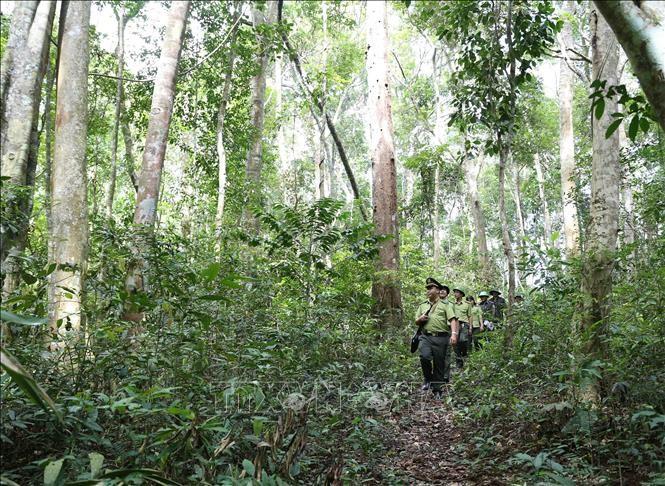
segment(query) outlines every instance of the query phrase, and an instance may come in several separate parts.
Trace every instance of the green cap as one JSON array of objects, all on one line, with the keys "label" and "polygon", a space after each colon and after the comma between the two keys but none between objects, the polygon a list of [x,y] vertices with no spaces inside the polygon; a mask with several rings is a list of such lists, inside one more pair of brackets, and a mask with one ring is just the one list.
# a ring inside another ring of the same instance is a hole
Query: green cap
[{"label": "green cap", "polygon": [[480,296],[478,297],[484,297],[482,296],[489,297],[489,293],[486,291],[481,291],[478,295]]},{"label": "green cap", "polygon": [[466,294],[465,290],[459,287],[455,287],[454,289],[453,287],[453,292],[457,291],[461,293],[464,297]]}]

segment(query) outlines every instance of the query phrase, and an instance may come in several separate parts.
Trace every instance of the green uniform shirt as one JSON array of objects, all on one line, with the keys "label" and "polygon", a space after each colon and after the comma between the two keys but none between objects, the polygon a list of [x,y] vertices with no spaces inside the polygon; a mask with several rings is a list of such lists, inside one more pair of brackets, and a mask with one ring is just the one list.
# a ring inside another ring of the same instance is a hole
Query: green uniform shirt
[{"label": "green uniform shirt", "polygon": [[[429,313],[429,319],[423,329],[423,331],[430,333],[439,332],[450,332],[450,320],[456,317],[453,306],[445,301],[439,300],[433,305],[431,310]],[[417,319],[425,313],[430,307],[431,303],[427,301],[420,304],[416,310],[415,319]]]},{"label": "green uniform shirt", "polygon": [[456,316],[460,321],[468,323],[471,322],[471,305],[467,302],[463,301],[460,303],[456,302],[453,304]]},{"label": "green uniform shirt", "polygon": [[471,313],[473,317],[473,327],[474,329],[478,328],[479,329],[481,324],[483,321],[483,316],[482,309],[477,305],[473,306],[471,306]]}]

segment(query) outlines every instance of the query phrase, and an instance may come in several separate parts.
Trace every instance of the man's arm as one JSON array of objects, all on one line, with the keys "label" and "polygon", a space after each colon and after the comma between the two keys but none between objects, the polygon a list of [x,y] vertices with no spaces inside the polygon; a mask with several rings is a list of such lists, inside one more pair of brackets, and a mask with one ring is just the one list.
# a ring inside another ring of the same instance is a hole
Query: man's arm
[{"label": "man's arm", "polygon": [[459,332],[459,322],[457,318],[453,317],[450,321],[451,327],[451,333],[450,344],[453,345],[457,344]]}]

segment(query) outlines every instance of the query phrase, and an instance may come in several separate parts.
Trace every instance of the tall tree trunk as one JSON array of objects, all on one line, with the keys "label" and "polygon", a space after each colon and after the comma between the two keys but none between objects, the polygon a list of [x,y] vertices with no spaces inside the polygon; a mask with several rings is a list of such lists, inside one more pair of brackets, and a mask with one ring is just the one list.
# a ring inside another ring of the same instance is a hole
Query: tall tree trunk
[{"label": "tall tree trunk", "polygon": [[2,155],[1,170],[2,176],[10,178],[3,185],[2,197],[7,213],[11,215],[11,221],[2,221],[2,232],[3,236],[0,240],[0,262],[4,263],[8,254],[24,236],[29,216],[23,212],[27,206],[25,201],[31,190],[28,186],[27,177],[31,139],[34,123],[38,116],[41,89],[45,68],[45,61],[49,48],[48,42],[55,12],[55,2],[46,0],[41,2],[37,9],[21,56],[14,60],[12,74],[7,91],[6,122],[2,127]]},{"label": "tall tree trunk", "polygon": [[[51,209],[52,221],[52,262],[58,266],[52,274],[49,286],[50,301],[49,324],[54,338],[76,337],[82,326],[82,309],[83,285],[88,244],[88,224],[86,152],[88,113],[88,79],[90,2],[70,2],[65,19],[58,71],[55,134],[55,147],[51,179],[52,193]],[[55,346],[63,346],[62,341]]]},{"label": "tall tree trunk", "polygon": [[[599,120],[593,116],[592,125],[593,148],[592,161],[591,204],[591,217],[586,247],[585,268],[583,275],[582,288],[587,297],[584,302],[584,312],[581,331],[585,337],[584,350],[590,359],[602,359],[607,356],[605,338],[610,308],[610,296],[612,285],[613,256],[616,249],[619,221],[620,168],[619,157],[619,133],[615,132],[609,139],[604,138],[606,131],[613,119],[610,115],[618,111],[617,102],[613,99],[606,99],[605,112]],[[591,18],[593,80],[607,80],[607,86],[617,85],[619,81],[618,73],[619,49],[609,25],[597,11],[592,11]],[[596,401],[600,398],[600,388],[597,384],[583,391],[588,399]]]},{"label": "tall tree trunk", "polygon": [[225,125],[225,118],[230,92],[235,58],[234,39],[232,39],[229,53],[227,69],[224,82],[222,96],[217,115],[216,140],[216,146],[218,158],[218,191],[217,206],[215,220],[216,250],[218,254],[221,250],[221,239],[222,235],[225,200],[227,172],[226,161],[226,150],[224,145]]},{"label": "tall tree trunk", "polygon": [[[161,179],[175,94],[177,70],[185,32],[187,17],[190,5],[189,1],[172,2],[166,25],[166,30],[153,91],[152,102],[138,187],[134,221],[135,225],[151,230],[155,227],[157,206],[159,198]],[[142,291],[146,288],[145,275],[147,264],[145,259],[146,243],[139,235],[134,248],[134,261],[131,266],[126,283],[127,291],[134,292]]]},{"label": "tall tree trunk", "polygon": [[38,1],[34,0],[32,1],[22,1],[16,3],[11,19],[9,34],[2,58],[0,70],[0,116],[3,128],[5,119],[4,115],[9,84],[14,72],[14,67],[17,56],[21,63],[20,57],[24,52],[24,48],[30,31],[30,27],[36,12]]},{"label": "tall tree trunk", "polygon": [[551,241],[552,240],[551,219],[545,188],[545,175],[544,175],[542,162],[540,154],[536,153],[534,156],[534,165],[536,173],[540,198],[543,210],[544,243],[543,247],[547,249],[553,244],[553,242],[556,247],[556,243]]},{"label": "tall tree trunk", "polygon": [[111,219],[113,214],[113,203],[115,195],[117,171],[117,163],[118,143],[123,91],[124,55],[124,42],[125,22],[126,20],[124,8],[121,7],[116,14],[117,24],[118,41],[116,51],[117,60],[116,83],[116,94],[114,116],[114,121],[111,144],[111,169],[106,196],[106,202],[105,207],[107,219]]},{"label": "tall tree trunk", "polygon": [[[575,179],[575,151],[573,127],[573,88],[574,78],[573,73],[563,58],[559,63],[559,113],[560,137],[559,141],[562,207],[563,217],[563,229],[566,253],[570,256],[578,255],[580,244],[580,233],[577,212]],[[569,21],[565,21],[561,34],[561,38],[564,45],[569,46],[573,44],[572,26]],[[564,4],[564,12],[573,15],[575,7],[573,0],[567,0]]]},{"label": "tall tree trunk", "polygon": [[432,234],[433,240],[433,260],[435,269],[439,269],[441,254],[441,241],[440,218],[440,206],[439,202],[440,186],[440,167],[437,165],[435,169],[433,202],[434,206],[433,211]]},{"label": "tall tree trunk", "polygon": [[376,310],[384,326],[395,325],[402,322],[402,310],[399,271],[400,262],[399,251],[399,232],[395,156],[388,65],[387,3],[383,1],[367,2],[366,12],[367,32],[367,57],[368,113],[370,124],[370,134],[369,145],[371,153],[373,180],[373,219],[377,236],[389,238],[379,245],[378,275],[372,285],[372,295],[377,303]]},{"label": "tall tree trunk", "polygon": [[[50,50],[46,38],[47,45],[43,52],[39,76],[43,78],[44,71],[48,70],[48,74],[46,86],[46,93],[41,128],[39,128],[39,111],[37,106],[33,114],[33,118],[30,138],[30,145],[26,170],[26,187],[29,192],[21,197],[18,208],[21,214],[26,216],[22,219],[24,226],[19,229],[15,245],[10,251],[3,265],[2,271],[4,278],[2,292],[3,298],[7,298],[18,288],[20,273],[20,256],[24,251],[28,240],[29,222],[32,213],[35,188],[35,178],[40,147],[41,133],[45,132],[45,164],[50,174],[50,150],[51,122],[50,118],[51,94],[53,89],[55,65],[49,68]],[[47,225],[49,224],[48,217],[49,210],[47,208]],[[38,103],[39,98],[34,102]]]},{"label": "tall tree trunk", "polygon": [[481,206],[478,191],[478,179],[482,165],[482,159],[475,157],[467,157],[464,164],[467,186],[469,204],[474,224],[478,255],[480,262],[482,281],[489,284],[491,269],[487,242],[485,217]]},{"label": "tall tree trunk", "polygon": [[516,210],[520,240],[517,246],[521,249],[523,248],[526,237],[526,227],[522,204],[521,189],[521,181],[520,168],[514,167],[514,190],[513,194]]},{"label": "tall tree trunk", "polygon": [[125,150],[125,163],[127,172],[135,192],[138,192],[138,178],[135,172],[135,159],[133,151],[133,141],[128,121],[125,119],[121,119],[121,125]]},{"label": "tall tree trunk", "polygon": [[659,0],[624,1],[614,0],[594,0],[595,7],[602,15],[613,31],[627,56],[645,94],[654,110],[655,116],[661,127],[665,131],[665,41],[665,3]]},{"label": "tall tree trunk", "polygon": [[[506,166],[510,156],[509,142],[501,143],[501,136],[499,144],[500,148],[499,157],[499,186],[498,195],[500,223],[502,228],[502,239],[504,254],[506,258],[508,274],[507,277],[509,292],[509,305],[514,301],[516,282],[516,270],[515,259],[511,241],[509,226],[506,212],[505,197],[505,180]],[[508,341],[511,341],[512,337],[511,335]]]},{"label": "tall tree trunk", "polygon": [[[251,80],[251,116],[253,131],[246,159],[246,191],[247,197],[244,218],[248,228],[257,229],[258,223],[251,211],[251,207],[260,205],[262,189],[261,184],[262,157],[263,151],[263,134],[265,110],[266,77],[269,59],[269,54],[265,40],[261,39],[260,46],[261,52],[258,61],[258,70]],[[265,24],[274,22],[276,4],[271,1],[267,15],[254,7],[252,11],[253,22],[255,29]]]}]

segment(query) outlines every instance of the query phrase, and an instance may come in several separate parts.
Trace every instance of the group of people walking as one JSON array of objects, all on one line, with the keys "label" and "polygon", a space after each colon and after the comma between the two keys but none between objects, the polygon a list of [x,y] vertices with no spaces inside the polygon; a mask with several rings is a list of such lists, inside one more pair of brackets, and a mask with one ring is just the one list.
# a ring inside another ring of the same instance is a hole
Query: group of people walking
[{"label": "group of people walking", "polygon": [[[418,330],[414,339],[418,340],[417,347],[424,379],[423,390],[431,390],[436,398],[441,397],[443,386],[450,381],[451,347],[455,352],[457,368],[462,369],[466,358],[471,349],[480,349],[490,333],[498,327],[503,320],[506,303],[499,290],[482,291],[478,294],[479,302],[462,287],[453,287],[451,298],[449,286],[440,284],[435,278],[426,278],[427,300],[419,305],[416,311],[415,320]],[[516,296],[516,302],[522,301],[522,296]]]}]

